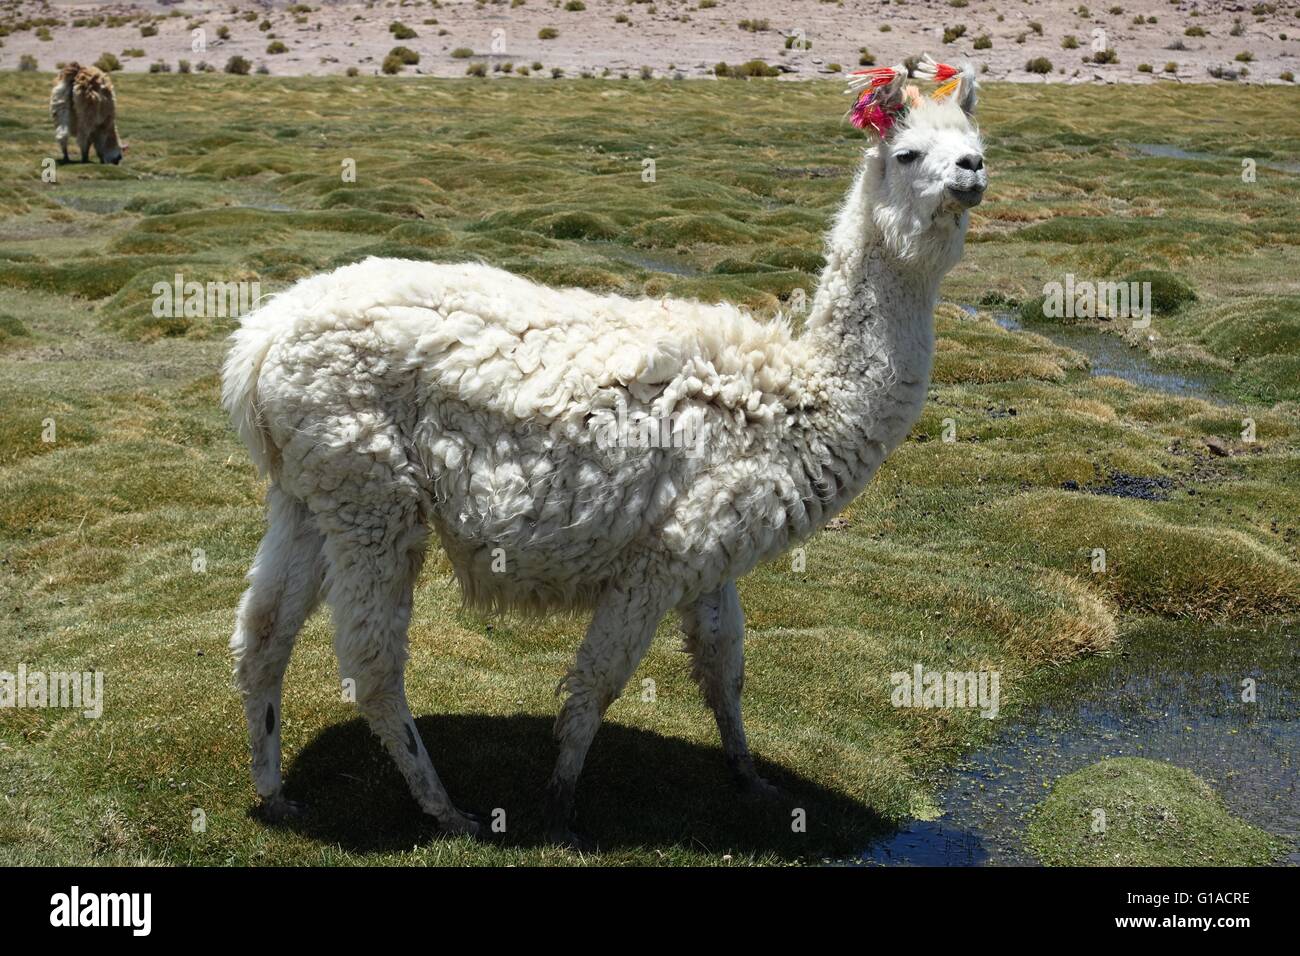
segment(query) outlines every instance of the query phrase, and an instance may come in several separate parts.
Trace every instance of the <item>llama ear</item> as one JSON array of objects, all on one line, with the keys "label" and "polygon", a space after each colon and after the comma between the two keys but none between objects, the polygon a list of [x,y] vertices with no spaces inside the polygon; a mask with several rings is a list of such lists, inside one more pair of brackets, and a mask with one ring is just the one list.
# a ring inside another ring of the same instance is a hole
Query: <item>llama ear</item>
[{"label": "llama ear", "polygon": [[977,106],[978,94],[978,82],[975,69],[969,61],[961,63],[957,99],[959,106],[967,116],[973,117]]},{"label": "llama ear", "polygon": [[916,74],[940,84],[932,95],[935,100],[941,100],[954,93],[959,107],[969,116],[973,117],[977,103],[977,89],[978,83],[974,66],[968,61],[964,61],[959,67],[937,62],[926,53],[916,67]]}]

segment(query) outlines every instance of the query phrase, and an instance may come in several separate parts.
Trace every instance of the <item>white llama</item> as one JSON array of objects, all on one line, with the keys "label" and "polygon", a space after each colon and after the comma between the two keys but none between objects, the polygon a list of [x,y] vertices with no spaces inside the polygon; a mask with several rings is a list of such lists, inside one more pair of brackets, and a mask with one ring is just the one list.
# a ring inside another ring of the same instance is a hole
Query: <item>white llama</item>
[{"label": "white llama", "polygon": [[[801,335],[784,320],[763,323],[733,305],[622,297],[546,287],[488,266],[371,259],[302,281],[242,321],[224,368],[223,399],[259,470],[269,475],[268,528],[257,551],[231,643],[251,741],[253,779],[266,813],[277,817],[297,810],[282,796],[280,760],[281,685],[295,637],[320,598],[332,607],[341,677],[352,680],[358,706],[399,767],[421,808],[450,833],[478,833],[478,820],[453,806],[416,729],[403,689],[413,589],[431,529],[447,553],[467,603],[486,608],[593,610],[591,624],[561,687],[567,693],[554,728],[560,753],[546,793],[549,837],[569,843],[576,782],[603,714],[635,670],[665,613],[679,612],[694,677],[716,718],[727,763],[741,787],[766,795],[775,791],[756,772],[741,721],[744,623],[735,580],[810,535],[853,500],[916,421],[926,397],[934,343],[933,316],[940,280],[961,256],[970,207],[979,202],[988,179],[974,122],[975,80],[969,65],[959,72],[954,97],[921,100],[902,67],[874,72],[861,101],[884,113],[865,121],[878,130],[829,235],[824,270]],[[607,437],[618,421],[669,420],[692,435],[695,446],[611,447]]]}]

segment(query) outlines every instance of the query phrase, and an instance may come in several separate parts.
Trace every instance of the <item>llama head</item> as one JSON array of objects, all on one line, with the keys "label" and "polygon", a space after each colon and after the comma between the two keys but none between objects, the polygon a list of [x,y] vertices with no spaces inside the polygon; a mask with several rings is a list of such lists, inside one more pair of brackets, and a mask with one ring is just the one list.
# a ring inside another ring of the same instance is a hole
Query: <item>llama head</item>
[{"label": "llama head", "polygon": [[122,162],[125,152],[130,147],[127,143],[119,140],[115,125],[111,125],[106,131],[100,132],[95,147],[102,163],[107,163],[116,165]]},{"label": "llama head", "polygon": [[871,218],[887,250],[901,259],[938,259],[941,266],[950,267],[960,255],[970,208],[982,201],[988,180],[982,141],[973,118],[977,98],[975,75],[969,64],[958,70],[925,58],[917,68],[918,75],[936,78],[942,83],[934,98],[922,96],[916,87],[906,85],[907,71],[903,65],[870,73],[853,114],[854,124],[869,130],[876,142],[867,150],[865,176]]}]

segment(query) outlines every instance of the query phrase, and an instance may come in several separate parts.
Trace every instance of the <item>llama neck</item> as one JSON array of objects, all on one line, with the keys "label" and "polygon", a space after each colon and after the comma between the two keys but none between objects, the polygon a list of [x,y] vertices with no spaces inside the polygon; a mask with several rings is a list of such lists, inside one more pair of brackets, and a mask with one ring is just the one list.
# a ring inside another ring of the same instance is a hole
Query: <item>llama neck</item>
[{"label": "llama neck", "polygon": [[828,239],[825,266],[802,334],[809,347],[818,378],[834,392],[856,405],[869,406],[886,397],[895,384],[928,383],[934,345],[933,318],[939,284],[951,263],[937,262],[929,255],[913,255],[903,259],[890,249],[872,217],[868,161],[859,172]]},{"label": "llama neck", "polygon": [[804,473],[823,508],[823,521],[846,505],[862,490],[886,455],[904,439],[920,413],[926,397],[934,351],[933,315],[939,284],[947,265],[924,255],[902,259],[892,252],[872,219],[868,186],[869,163],[859,174],[828,240],[825,267],[801,338],[808,346],[810,380],[819,396],[816,410],[808,419],[809,430],[796,439]]}]

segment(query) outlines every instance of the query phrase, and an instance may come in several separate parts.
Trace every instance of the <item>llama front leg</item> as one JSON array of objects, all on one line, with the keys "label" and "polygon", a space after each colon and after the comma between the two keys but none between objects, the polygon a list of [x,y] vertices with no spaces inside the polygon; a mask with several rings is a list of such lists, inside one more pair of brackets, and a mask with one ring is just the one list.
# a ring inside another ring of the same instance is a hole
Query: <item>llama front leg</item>
[{"label": "llama front leg", "polygon": [[336,626],[335,647],[343,680],[352,684],[359,709],[400,770],[421,809],[436,818],[444,833],[478,835],[479,822],[455,808],[432,764],[410,712],[404,688],[404,669],[407,658],[407,630],[411,613],[414,583],[422,561],[425,533],[417,526],[402,533],[383,533],[384,516],[369,524],[363,522],[351,533],[326,536],[330,575],[329,600]]},{"label": "llama front leg", "polygon": [[548,786],[546,813],[547,837],[553,842],[572,846],[584,843],[571,832],[576,786],[588,751],[607,708],[619,696],[647,650],[664,609],[651,600],[651,588],[611,588],[599,599],[590,625],[572,668],[559,686],[568,694],[555,725],[555,736],[561,750]]},{"label": "llama front leg", "polygon": [[249,586],[239,605],[236,628],[229,644],[235,659],[234,679],[242,698],[248,726],[254,786],[262,801],[262,811],[273,820],[284,819],[298,809],[281,795],[282,680],[298,632],[315,607],[323,572],[320,536],[305,506],[273,486],[268,493],[268,526],[248,576]]},{"label": "llama front leg", "polygon": [[685,647],[692,659],[692,676],[698,685],[706,703],[713,711],[720,734],[724,756],[736,782],[742,791],[768,797],[779,796],[781,792],[758,774],[748,747],[742,719],[741,701],[744,679],[744,618],[735,583],[729,582],[718,590],[701,596],[680,608]]}]

